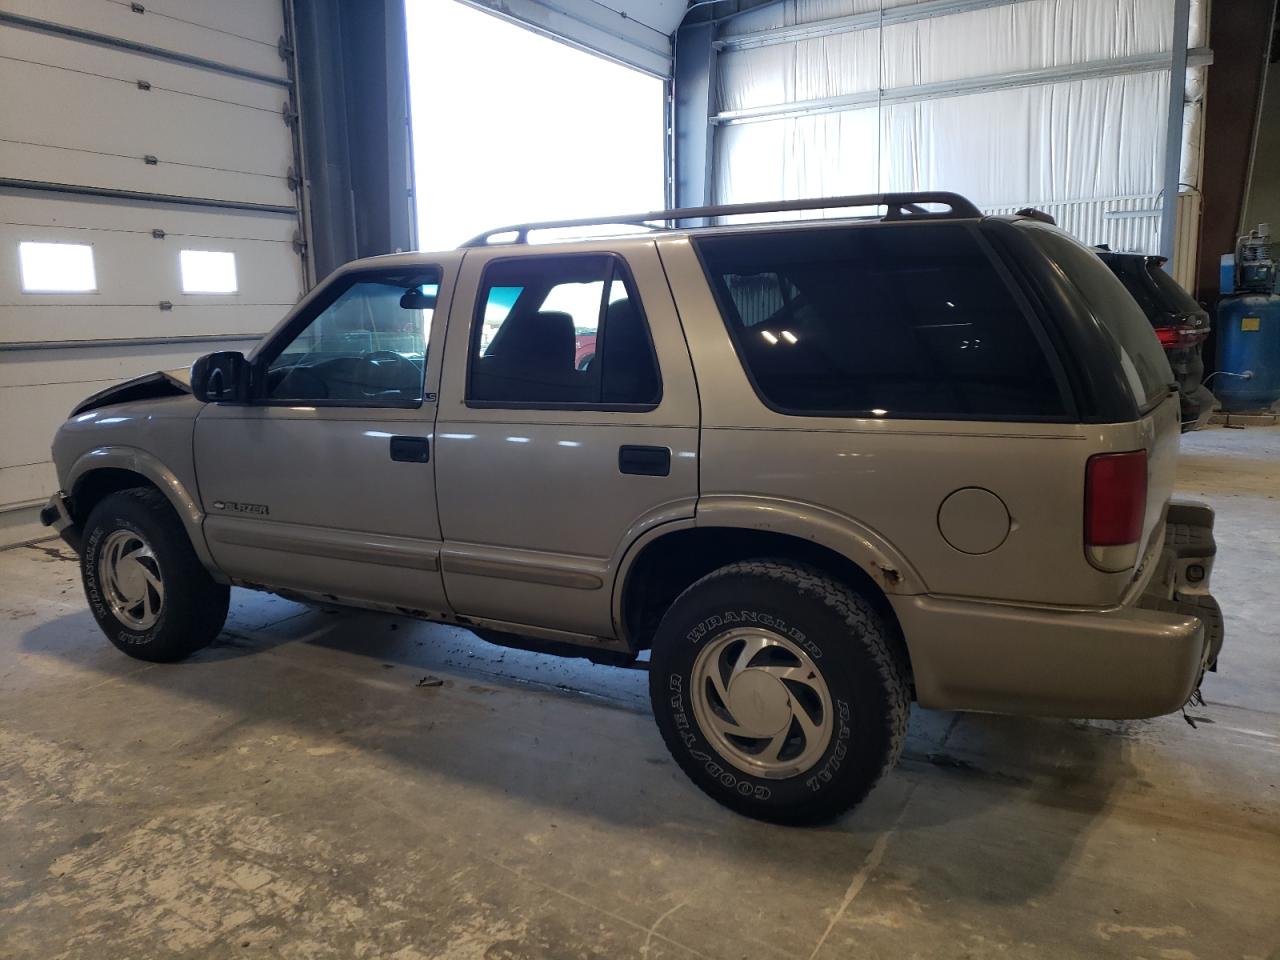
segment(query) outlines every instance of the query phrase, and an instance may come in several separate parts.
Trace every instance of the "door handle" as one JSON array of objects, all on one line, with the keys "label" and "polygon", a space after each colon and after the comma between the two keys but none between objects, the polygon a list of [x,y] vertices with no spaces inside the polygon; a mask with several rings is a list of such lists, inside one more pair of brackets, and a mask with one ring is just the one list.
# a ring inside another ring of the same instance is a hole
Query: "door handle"
[{"label": "door handle", "polygon": [[429,442],[427,437],[405,436],[391,436],[390,441],[390,458],[394,461],[403,462],[424,463],[429,462]]},{"label": "door handle", "polygon": [[623,445],[619,450],[618,464],[620,473],[647,476],[669,476],[671,465],[671,451],[668,447],[651,446]]}]

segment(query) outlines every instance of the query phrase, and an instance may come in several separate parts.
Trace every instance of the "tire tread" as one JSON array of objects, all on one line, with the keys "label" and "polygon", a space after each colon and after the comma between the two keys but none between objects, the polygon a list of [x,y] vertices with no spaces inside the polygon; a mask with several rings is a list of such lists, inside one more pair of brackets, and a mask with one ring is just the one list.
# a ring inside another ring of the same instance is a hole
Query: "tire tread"
[{"label": "tire tread", "polygon": [[[817,795],[810,803],[771,813],[767,819],[796,825],[822,823],[834,819],[861,802],[897,762],[904,744],[910,713],[910,690],[901,665],[886,636],[884,621],[867,600],[850,587],[814,567],[793,561],[762,558],[730,563],[707,574],[687,588],[672,604],[673,609],[686,598],[723,579],[744,576],[775,581],[828,608],[847,626],[849,639],[860,644],[874,667],[878,681],[886,696],[887,709],[883,715],[887,745],[880,767],[855,790],[842,794],[834,791]],[[673,756],[684,771],[697,782],[696,771],[684,751],[672,749]],[[712,794],[717,801],[740,812],[758,816],[731,797]]]},{"label": "tire tread", "polygon": [[[173,598],[165,615],[164,637],[140,646],[126,646],[118,642],[107,625],[98,621],[114,644],[129,656],[155,662],[171,662],[184,659],[205,646],[217,636],[225,622],[229,604],[229,587],[214,581],[196,555],[181,521],[169,500],[157,488],[141,486],[123,489],[108,495],[91,510],[85,526],[86,542],[102,516],[136,504],[158,527],[168,555],[165,559],[166,602]],[[184,591],[180,599],[177,590]]]}]

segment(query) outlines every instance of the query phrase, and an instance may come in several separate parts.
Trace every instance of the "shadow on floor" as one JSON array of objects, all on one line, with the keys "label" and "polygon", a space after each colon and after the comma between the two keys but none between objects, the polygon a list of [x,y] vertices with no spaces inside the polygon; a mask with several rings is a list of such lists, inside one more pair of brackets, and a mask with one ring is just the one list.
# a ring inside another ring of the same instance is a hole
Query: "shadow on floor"
[{"label": "shadow on floor", "polygon": [[[886,830],[926,846],[937,881],[953,897],[1018,904],[1036,899],[1068,869],[1091,825],[1106,810],[1118,785],[1133,777],[1126,726],[915,711],[903,760],[863,806],[833,825],[809,830],[772,827],[729,814],[702,797],[671,762],[649,716],[645,674],[491,647],[466,631],[364,612],[326,612],[238,591],[231,619],[218,641],[185,663],[141,670],[125,677],[85,610],[32,628],[21,637],[27,654],[59,657],[123,682],[99,688],[130,708],[132,724],[161,724],[171,698],[190,698],[215,709],[218,729],[168,755],[167,763],[207,756],[211,762],[235,762],[232,745],[255,731],[285,727],[307,742],[337,740],[356,753],[353,762],[393,760],[409,779],[428,783],[442,777],[542,808],[556,809],[628,830],[692,829],[701,845],[717,844],[746,869],[770,870],[780,862],[803,863],[814,879],[847,877],[854,857]],[[1050,828],[1034,821],[1047,807],[1061,811]],[[416,689],[419,678],[440,674],[441,687]],[[324,764],[298,751],[289,764]],[[832,843],[835,834],[857,841],[856,850]],[[168,696],[139,697],[138,687]],[[59,732],[75,731],[73,718]]]}]

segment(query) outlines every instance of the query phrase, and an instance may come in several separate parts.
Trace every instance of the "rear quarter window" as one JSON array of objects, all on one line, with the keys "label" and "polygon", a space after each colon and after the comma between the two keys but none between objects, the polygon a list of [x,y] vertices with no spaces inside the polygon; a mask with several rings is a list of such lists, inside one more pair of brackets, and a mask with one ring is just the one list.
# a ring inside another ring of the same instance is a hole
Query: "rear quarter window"
[{"label": "rear quarter window", "polygon": [[1094,252],[1059,229],[1030,220],[1017,221],[1017,226],[1027,232],[1036,245],[1070,281],[1087,304],[1096,321],[1112,345],[1138,407],[1145,410],[1161,401],[1175,381],[1166,356],[1145,313],[1131,293]]},{"label": "rear quarter window", "polygon": [[1061,381],[1040,334],[969,227],[961,224],[911,224],[722,234],[694,240],[740,357],[761,399],[774,410],[797,415],[939,419],[1045,420],[1068,417]]}]

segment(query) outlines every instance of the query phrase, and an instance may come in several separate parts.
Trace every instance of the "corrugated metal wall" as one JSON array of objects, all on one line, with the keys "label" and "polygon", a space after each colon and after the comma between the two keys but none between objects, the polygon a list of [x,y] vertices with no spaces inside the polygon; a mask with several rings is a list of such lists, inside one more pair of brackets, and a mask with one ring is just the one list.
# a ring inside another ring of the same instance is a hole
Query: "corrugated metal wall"
[{"label": "corrugated metal wall", "polygon": [[[993,0],[989,2],[885,0],[783,0],[732,18],[717,29],[714,59],[712,194],[719,203],[933,188],[960,192],[993,213],[1031,206],[1045,210],[1083,241],[1149,254],[1160,250],[1160,229],[1175,0]],[[1200,103],[1206,54],[1200,51],[1186,75],[1181,180],[1192,198],[1199,180]],[[1204,2],[1192,0],[1189,47],[1204,43]],[[1176,260],[1184,277],[1195,255],[1185,240]]]}]

